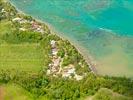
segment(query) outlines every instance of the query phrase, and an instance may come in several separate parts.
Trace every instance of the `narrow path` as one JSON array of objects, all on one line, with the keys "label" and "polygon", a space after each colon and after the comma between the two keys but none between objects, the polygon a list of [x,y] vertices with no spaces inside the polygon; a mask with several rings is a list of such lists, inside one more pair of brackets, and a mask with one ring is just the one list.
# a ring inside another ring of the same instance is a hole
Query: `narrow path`
[{"label": "narrow path", "polygon": [[4,94],[4,89],[1,85],[0,87],[0,100],[4,100],[4,96],[5,92]]},{"label": "narrow path", "polygon": [[89,96],[84,100],[94,100],[92,99],[93,97],[94,96]]}]

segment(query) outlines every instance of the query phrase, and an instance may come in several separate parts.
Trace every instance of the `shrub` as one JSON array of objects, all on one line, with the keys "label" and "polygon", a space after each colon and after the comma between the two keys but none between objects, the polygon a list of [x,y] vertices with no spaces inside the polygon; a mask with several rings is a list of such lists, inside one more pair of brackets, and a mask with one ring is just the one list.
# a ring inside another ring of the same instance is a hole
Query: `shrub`
[{"label": "shrub", "polygon": [[11,43],[16,43],[29,42],[29,43],[34,42],[38,42],[42,39],[42,35],[39,33],[35,32],[31,32],[27,31],[23,32],[15,30],[13,33],[7,33],[3,35],[3,38],[6,42]]}]

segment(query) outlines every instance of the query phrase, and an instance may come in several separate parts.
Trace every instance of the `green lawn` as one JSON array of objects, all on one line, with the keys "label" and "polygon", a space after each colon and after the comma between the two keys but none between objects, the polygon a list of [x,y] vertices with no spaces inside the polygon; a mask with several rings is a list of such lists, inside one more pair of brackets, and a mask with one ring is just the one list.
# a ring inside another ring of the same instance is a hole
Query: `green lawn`
[{"label": "green lawn", "polygon": [[10,84],[4,84],[0,85],[0,100],[49,100],[47,98],[43,96],[41,97],[36,98],[34,95],[27,91],[23,88],[16,84],[8,83]]},{"label": "green lawn", "polygon": [[33,98],[31,94],[27,91],[21,87],[15,84],[8,84],[4,85],[1,85],[0,88],[1,95],[0,96],[0,100],[33,100]]},{"label": "green lawn", "polygon": [[0,46],[0,70],[3,69],[16,69],[26,71],[37,71],[41,70],[41,69],[43,66],[43,57],[42,50],[39,44],[35,43],[29,43],[31,44],[26,43],[20,44],[12,44],[2,43]]}]

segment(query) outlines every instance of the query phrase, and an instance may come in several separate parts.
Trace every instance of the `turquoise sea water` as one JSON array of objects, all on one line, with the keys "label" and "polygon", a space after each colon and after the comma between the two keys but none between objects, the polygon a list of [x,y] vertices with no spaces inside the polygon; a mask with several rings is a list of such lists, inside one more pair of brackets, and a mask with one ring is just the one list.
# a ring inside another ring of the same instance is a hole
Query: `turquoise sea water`
[{"label": "turquoise sea water", "polygon": [[10,0],[18,9],[36,18],[48,23],[62,35],[65,37],[67,37],[70,41],[74,42],[85,49],[85,54],[83,54],[87,56],[91,55],[96,62],[97,64],[96,69],[99,74],[117,75],[124,76],[133,77],[133,0]]}]

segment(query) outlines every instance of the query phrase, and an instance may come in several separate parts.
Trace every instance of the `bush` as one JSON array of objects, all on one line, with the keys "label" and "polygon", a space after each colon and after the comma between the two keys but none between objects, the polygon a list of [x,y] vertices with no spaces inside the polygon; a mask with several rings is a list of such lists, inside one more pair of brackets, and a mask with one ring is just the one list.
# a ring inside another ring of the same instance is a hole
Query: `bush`
[{"label": "bush", "polygon": [[13,33],[7,33],[3,35],[3,38],[6,42],[11,43],[16,43],[29,42],[29,43],[34,42],[38,42],[42,39],[42,35],[40,33],[34,32],[29,32],[27,31],[23,32],[15,30]]}]

